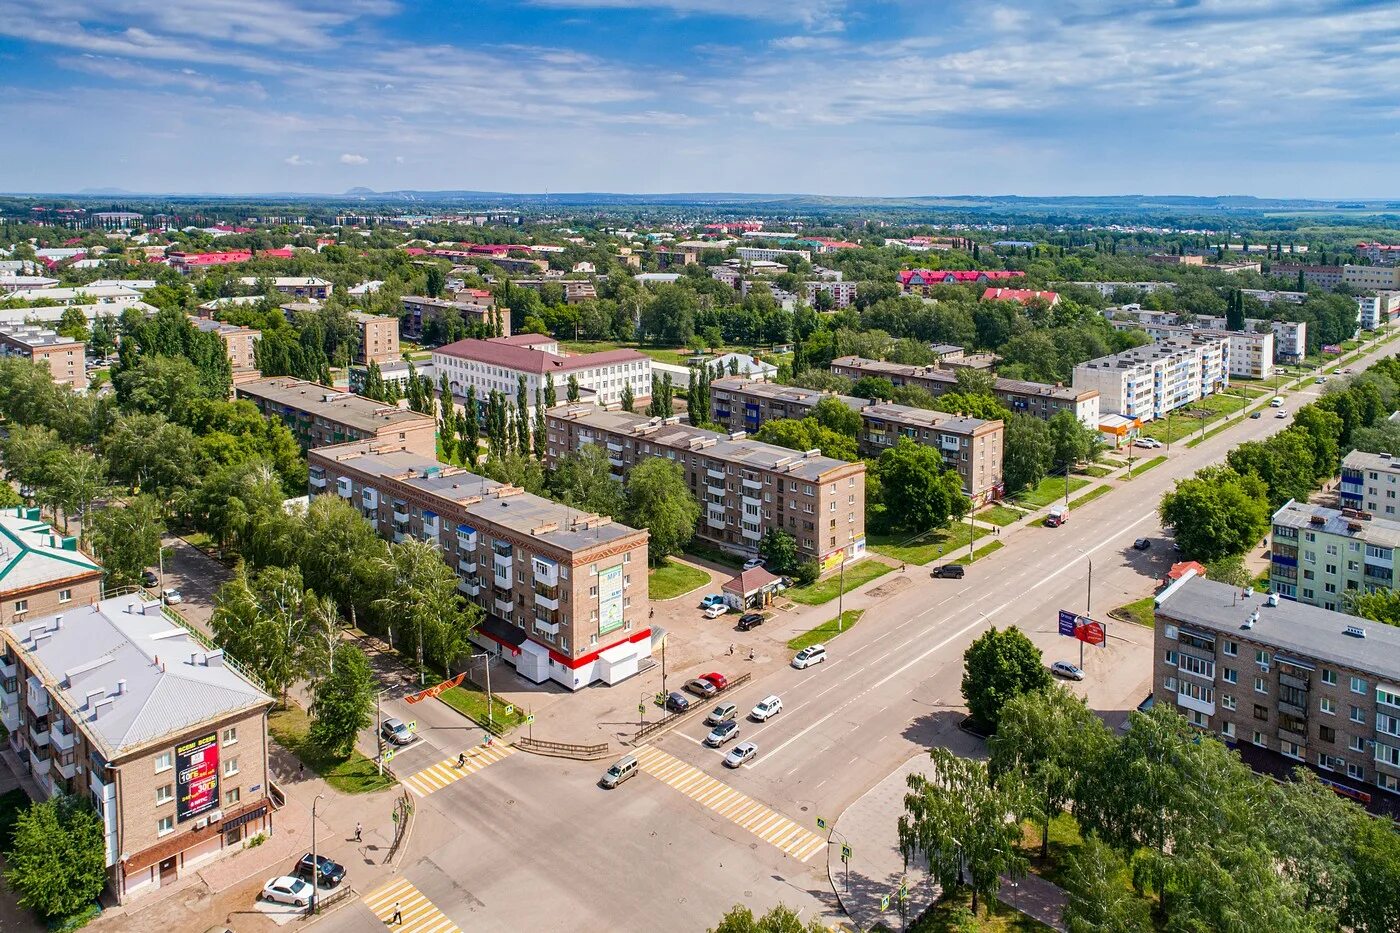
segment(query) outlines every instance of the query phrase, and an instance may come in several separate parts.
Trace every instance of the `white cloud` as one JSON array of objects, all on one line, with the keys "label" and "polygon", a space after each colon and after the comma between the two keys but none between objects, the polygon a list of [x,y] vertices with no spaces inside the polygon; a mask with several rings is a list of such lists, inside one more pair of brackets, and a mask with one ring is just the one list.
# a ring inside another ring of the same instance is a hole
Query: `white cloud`
[{"label": "white cloud", "polygon": [[311,166],[315,163],[304,158],[298,154],[292,154],[282,161],[287,165],[295,167]]},{"label": "white cloud", "polygon": [[394,162],[400,165],[405,163],[405,159],[402,155],[398,155],[394,157]]},{"label": "white cloud", "polygon": [[814,31],[840,31],[845,28],[841,13],[847,6],[846,0],[746,0],[740,3],[733,0],[527,0],[531,5],[568,9],[630,9],[667,10],[682,16],[718,16],[786,22],[797,22]]},{"label": "white cloud", "polygon": [[344,153],[339,158],[340,163],[353,166],[365,165],[369,162],[368,158],[360,154]]}]

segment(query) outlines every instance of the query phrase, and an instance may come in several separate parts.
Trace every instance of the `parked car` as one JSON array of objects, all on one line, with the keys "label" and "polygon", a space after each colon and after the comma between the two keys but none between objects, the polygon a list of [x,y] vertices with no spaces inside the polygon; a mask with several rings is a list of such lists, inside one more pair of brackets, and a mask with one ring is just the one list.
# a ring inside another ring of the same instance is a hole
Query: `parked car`
[{"label": "parked car", "polygon": [[634,776],[639,770],[639,761],[633,755],[627,755],[615,762],[604,774],[600,780],[600,784],[605,788],[612,789]]},{"label": "parked car", "polygon": [[172,588],[167,588],[162,591],[162,601],[168,605],[176,605],[182,603],[182,596],[178,589]]},{"label": "parked car", "polygon": [[742,569],[748,570],[764,566],[766,562],[765,558],[759,557],[749,558],[744,564]]},{"label": "parked car", "polygon": [[742,616],[739,621],[737,627],[741,631],[748,631],[762,624],[764,620],[763,615],[756,613],[749,613]]},{"label": "parked car", "polygon": [[717,748],[738,736],[739,730],[737,721],[729,720],[714,727],[704,740],[706,745]]},{"label": "parked car", "polygon": [[1151,547],[1151,540],[1145,537],[1141,537],[1134,540],[1133,548],[1140,551],[1147,550]]},{"label": "parked car", "polygon": [[1288,410],[1280,407],[1277,412],[1275,417],[1278,419],[1286,419],[1289,415]]},{"label": "parked car", "polygon": [[665,705],[666,709],[676,712],[684,712],[690,708],[691,703],[689,699],[679,692],[671,691],[666,698]]},{"label": "parked car", "polygon": [[[321,887],[330,888],[336,887],[344,880],[346,872],[344,867],[325,856],[318,854],[316,872],[317,882]],[[311,853],[306,853],[298,862],[294,870],[296,876],[308,880],[312,879],[312,869],[313,859]]]},{"label": "parked car", "polygon": [[737,768],[749,762],[756,756],[757,746],[751,742],[746,742],[732,748],[723,762],[726,767]]},{"label": "parked car", "polygon": [[697,678],[689,681],[684,685],[684,689],[702,698],[708,698],[714,696],[718,691],[714,684],[709,681],[704,679]]},{"label": "parked car", "polygon": [[1070,662],[1062,661],[1056,661],[1051,666],[1052,673],[1058,676],[1077,681],[1082,681],[1085,677],[1084,672],[1078,667]]},{"label": "parked car", "polygon": [[818,644],[801,649],[793,659],[791,663],[793,667],[800,670],[823,662],[826,658],[826,648],[822,645]]},{"label": "parked car", "polygon": [[737,705],[732,702],[723,702],[716,706],[706,718],[706,724],[713,726],[736,719],[737,715]]},{"label": "parked car", "polygon": [[141,578],[143,587],[153,587],[157,586],[159,582],[159,578],[155,571],[148,570],[143,570]]},{"label": "parked car", "polygon": [[1251,419],[1259,419],[1262,417],[1262,413],[1259,411],[1253,411],[1250,416]]},{"label": "parked car", "polygon": [[306,907],[312,897],[312,889],[309,883],[293,876],[281,876],[269,880],[262,888],[261,896],[267,901],[287,904],[299,907]]},{"label": "parked car", "polygon": [[701,675],[701,678],[712,683],[717,690],[725,690],[729,685],[727,679],[721,674],[717,672],[710,672]]},{"label": "parked car", "polygon": [[764,722],[782,711],[782,701],[777,695],[770,695],[758,703],[753,709],[750,714],[753,719],[760,722]]},{"label": "parked car", "polygon": [[728,610],[724,604],[716,605],[712,604],[704,609],[703,615],[709,619],[717,618],[726,614]]},{"label": "parked car", "polygon": [[390,744],[397,746],[403,746],[413,743],[415,735],[404,722],[394,717],[390,717],[382,722],[381,729],[381,737]]},{"label": "parked car", "polygon": [[935,578],[960,579],[964,577],[965,569],[964,565],[952,563],[939,566],[931,572],[931,576]]},{"label": "parked car", "polygon": [[1164,446],[1161,442],[1153,438],[1145,437],[1139,437],[1133,441],[1133,446],[1148,449],[1155,449]]},{"label": "parked car", "polygon": [[725,600],[723,596],[719,594],[709,594],[702,598],[700,604],[700,608],[705,609],[715,605],[725,606]]}]

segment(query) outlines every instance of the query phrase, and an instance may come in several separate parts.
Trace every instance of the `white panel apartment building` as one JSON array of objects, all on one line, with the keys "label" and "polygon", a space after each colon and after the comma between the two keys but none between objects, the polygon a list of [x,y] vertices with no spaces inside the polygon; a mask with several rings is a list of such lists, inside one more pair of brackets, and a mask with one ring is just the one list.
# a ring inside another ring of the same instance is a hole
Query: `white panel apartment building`
[{"label": "white panel apartment building", "polygon": [[1273,331],[1254,332],[1250,331],[1229,331],[1221,329],[1205,329],[1192,325],[1181,325],[1138,322],[1112,321],[1113,326],[1118,330],[1141,329],[1157,340],[1198,335],[1223,338],[1229,340],[1229,374],[1233,377],[1242,377],[1254,379],[1267,379],[1272,376],[1275,356]]},{"label": "white panel apartment building", "polygon": [[630,385],[635,398],[649,398],[652,393],[651,358],[634,350],[624,349],[568,356],[559,355],[557,343],[551,338],[538,335],[518,335],[506,338],[461,340],[438,348],[432,354],[434,372],[438,378],[446,373],[452,393],[459,402],[465,397],[469,387],[475,386],[477,403],[484,405],[492,390],[500,392],[514,405],[520,375],[525,377],[528,409],[533,417],[536,389],[543,397],[548,383],[552,378],[559,403],[564,401],[570,376],[576,377],[584,396],[603,406],[620,403],[625,387]]},{"label": "white panel apartment building", "polygon": [[811,254],[809,250],[752,247],[737,247],[736,254],[739,259],[750,262],[755,261],[772,261],[781,262],[784,256],[794,256],[810,262]]},{"label": "white panel apartment building", "polygon": [[1229,338],[1198,335],[1190,337],[1176,337],[1083,363],[1074,368],[1073,388],[1100,392],[1102,411],[1139,419],[1144,422],[1165,416],[1169,412],[1227,387],[1229,383]]},{"label": "white panel apartment building", "polygon": [[[1245,326],[1248,331],[1260,332],[1267,329],[1272,332],[1274,339],[1274,362],[1291,362],[1300,360],[1307,355],[1307,322],[1253,319],[1245,318]],[[1146,330],[1148,325],[1177,325],[1183,323],[1181,315],[1176,312],[1165,312],[1145,309],[1135,303],[1106,309],[1103,314],[1110,319],[1135,318]],[[1197,315],[1193,321],[1200,328],[1214,330],[1226,330],[1228,325],[1225,317],[1202,315]],[[1292,293],[1278,292],[1274,295],[1298,294],[1306,298],[1306,293]]]}]

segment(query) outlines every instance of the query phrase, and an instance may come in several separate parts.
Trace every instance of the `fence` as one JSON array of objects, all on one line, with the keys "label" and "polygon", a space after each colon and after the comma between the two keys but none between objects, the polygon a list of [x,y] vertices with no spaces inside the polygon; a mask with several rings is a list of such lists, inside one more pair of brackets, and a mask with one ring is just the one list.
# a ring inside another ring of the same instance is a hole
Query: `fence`
[{"label": "fence", "polygon": [[395,829],[395,835],[384,863],[392,863],[411,830],[415,811],[414,803],[406,790],[396,803],[395,809],[392,817]]},{"label": "fence", "polygon": [[578,760],[596,760],[609,756],[609,743],[589,745],[573,744],[523,738],[518,738],[511,743],[518,749],[540,755],[567,758]]},{"label": "fence", "polygon": [[324,895],[317,891],[312,904],[308,905],[300,919],[305,920],[324,914],[359,896],[357,892],[350,885],[345,885],[331,893]]},{"label": "fence", "polygon": [[[635,745],[652,735],[669,728],[680,720],[688,717],[702,709],[703,705],[697,698],[685,711],[668,711],[661,719],[641,725],[637,732],[628,740],[629,744]],[[720,697],[747,683],[752,677],[751,673],[745,673],[729,681],[726,687],[717,693],[712,699]]]}]

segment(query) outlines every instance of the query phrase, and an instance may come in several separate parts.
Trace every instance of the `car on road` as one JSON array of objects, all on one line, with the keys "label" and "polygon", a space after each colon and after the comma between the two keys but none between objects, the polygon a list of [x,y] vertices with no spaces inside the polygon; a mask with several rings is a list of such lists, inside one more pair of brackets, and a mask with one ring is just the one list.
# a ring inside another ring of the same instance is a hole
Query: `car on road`
[{"label": "car on road", "polygon": [[759,702],[751,711],[750,716],[758,722],[764,722],[782,711],[782,700],[776,695],[770,695]]},{"label": "car on road", "polygon": [[627,755],[615,762],[604,774],[600,780],[600,784],[605,788],[612,789],[634,776],[639,770],[639,761],[633,755]]},{"label": "car on road", "polygon": [[142,572],[142,585],[146,587],[153,587],[157,586],[159,582],[159,578],[155,571],[147,569]]},{"label": "car on road", "polygon": [[1139,437],[1133,441],[1133,446],[1141,448],[1152,449],[1160,448],[1164,445],[1159,441],[1153,438],[1145,437]]},{"label": "car on road", "polygon": [[737,721],[729,720],[714,727],[704,740],[705,745],[717,748],[738,736],[739,730]]},{"label": "car on road", "polygon": [[381,737],[391,745],[404,746],[412,743],[416,737],[413,732],[401,719],[391,717],[382,721],[381,730]]},{"label": "car on road", "polygon": [[1144,551],[1149,549],[1151,545],[1150,539],[1143,537],[1139,537],[1134,541],[1133,546],[1134,550]]},{"label": "car on road", "polygon": [[793,659],[791,663],[794,668],[800,670],[826,661],[826,648],[822,645],[818,644],[809,646],[800,650]]},{"label": "car on road", "polygon": [[707,716],[705,721],[707,725],[716,726],[724,722],[733,720],[737,718],[737,705],[732,702],[722,702],[713,709],[711,713]]},{"label": "car on road", "polygon": [[717,672],[710,672],[700,675],[702,679],[708,681],[718,690],[724,690],[729,686],[729,682],[725,676]]},{"label": "car on road", "polygon": [[930,573],[933,578],[955,579],[963,579],[965,571],[964,565],[951,563],[939,566]]},{"label": "car on road", "polygon": [[715,605],[721,606],[725,605],[725,600],[723,596],[718,594],[709,594],[702,598],[700,604],[700,608],[705,609]]},{"label": "car on road", "polygon": [[177,605],[182,603],[183,599],[181,594],[178,589],[172,588],[167,588],[162,591],[162,601],[168,605]]},{"label": "car on road", "polygon": [[737,625],[738,630],[743,631],[748,631],[762,624],[765,618],[759,613],[749,613],[742,616]]},{"label": "car on road", "polygon": [[[323,855],[318,855],[316,868],[317,884],[324,888],[333,888],[337,886],[344,880],[346,872],[345,867]],[[311,853],[306,853],[298,862],[294,870],[294,875],[309,881],[312,877],[313,858]]]},{"label": "car on road", "polygon": [[691,701],[681,693],[672,690],[667,696],[665,703],[666,709],[676,712],[683,712],[689,709],[691,705]]},{"label": "car on road", "polygon": [[269,880],[263,887],[261,893],[262,898],[270,902],[282,903],[300,907],[306,907],[312,897],[312,889],[309,883],[293,876],[280,876]]},{"label": "car on road", "polygon": [[1284,399],[1280,396],[1275,396],[1269,403],[1270,407],[1277,408],[1281,408],[1284,404]]},{"label": "car on road", "polygon": [[757,746],[751,742],[744,742],[730,750],[723,761],[725,766],[731,768],[737,768],[751,761],[757,755]]},{"label": "car on road", "polygon": [[728,612],[726,605],[720,604],[718,605],[711,605],[704,609],[703,615],[709,619],[717,618],[726,614]]},{"label": "car on road", "polygon": [[698,678],[687,681],[684,687],[685,690],[702,698],[709,698],[715,695],[718,691],[714,684],[707,680]]},{"label": "car on road", "polygon": [[760,557],[749,558],[744,564],[742,569],[747,570],[753,569],[764,566],[767,559]]},{"label": "car on road", "polygon": [[1259,411],[1254,411],[1250,416],[1251,419],[1259,419],[1262,417],[1262,413]]},{"label": "car on road", "polygon": [[1316,378],[1316,383],[1320,385],[1327,382],[1327,376],[1320,376]]},{"label": "car on road", "polygon": [[1279,419],[1286,419],[1289,415],[1288,410],[1280,407],[1277,412],[1275,417]]},{"label": "car on road", "polygon": [[1084,680],[1085,676],[1084,672],[1078,667],[1070,662],[1062,661],[1056,661],[1051,666],[1051,672],[1055,675],[1076,681],[1080,681]]}]

